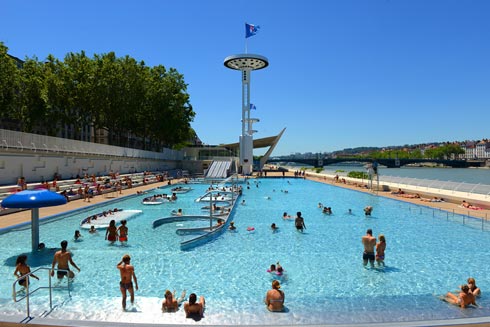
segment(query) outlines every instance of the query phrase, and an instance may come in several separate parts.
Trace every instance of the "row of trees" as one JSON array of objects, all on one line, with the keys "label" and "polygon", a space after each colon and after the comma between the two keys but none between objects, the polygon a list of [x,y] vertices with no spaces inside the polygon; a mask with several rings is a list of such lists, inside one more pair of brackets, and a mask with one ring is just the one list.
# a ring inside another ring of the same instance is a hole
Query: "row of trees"
[{"label": "row of trees", "polygon": [[[7,54],[8,48],[0,41],[0,120],[15,125],[15,129],[27,132],[58,136],[64,130],[70,130],[70,138],[83,140],[87,130],[92,130],[90,141],[100,142],[96,135],[105,134],[110,145],[129,146],[138,144],[138,148],[159,151],[162,147],[175,148],[196,137],[190,125],[194,118],[195,114],[189,100],[189,96],[183,75],[173,68],[167,69],[163,66],[147,67],[143,61],[139,62],[129,56],[117,57],[114,52],[94,56],[90,59],[84,52],[67,54],[62,61],[50,55],[42,62],[35,58],[27,59],[20,64]],[[105,131],[105,133],[95,133],[95,131]]]},{"label": "row of trees", "polygon": [[436,147],[425,149],[422,153],[421,149],[414,149],[406,151],[404,150],[389,150],[372,152],[368,156],[375,159],[396,159],[394,158],[404,159],[451,159],[453,156],[457,158],[459,154],[463,154],[466,152],[457,144],[452,143],[448,143],[443,145]]}]

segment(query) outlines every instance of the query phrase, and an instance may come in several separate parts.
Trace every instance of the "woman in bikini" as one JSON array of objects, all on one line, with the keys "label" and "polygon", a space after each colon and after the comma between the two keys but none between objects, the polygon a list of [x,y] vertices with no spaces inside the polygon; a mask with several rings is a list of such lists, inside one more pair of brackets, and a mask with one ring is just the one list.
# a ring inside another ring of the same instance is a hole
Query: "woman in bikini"
[{"label": "woman in bikini", "polygon": [[122,243],[127,242],[128,238],[128,229],[126,225],[127,221],[126,220],[122,220],[121,222],[121,226],[118,227],[117,232],[119,235],[119,241]]},{"label": "woman in bikini", "polygon": [[469,288],[469,291],[476,297],[481,295],[481,291],[479,287],[476,286],[476,282],[474,278],[470,277],[469,279],[468,277],[467,284]]},{"label": "woman in bikini", "polygon": [[385,266],[384,261],[386,245],[385,235],[381,234],[379,236],[379,243],[376,244],[376,254],[375,258],[378,265],[379,266]]},{"label": "woman in bikini", "polygon": [[106,230],[106,232],[105,239],[109,241],[112,245],[118,238],[118,230],[116,226],[115,220],[111,220],[109,225]]},{"label": "woman in bikini", "polygon": [[[30,273],[31,272],[30,268],[27,264],[27,256],[25,255],[21,255],[17,257],[16,264],[16,268],[14,272],[14,275],[18,278],[24,276],[26,277],[19,279],[18,283],[23,287],[27,287],[29,283],[29,276],[25,276],[26,275]],[[35,275],[31,273],[30,276],[31,276],[39,280],[39,278]]]},{"label": "woman in bikini", "polygon": [[272,312],[279,312],[284,310],[284,304],[285,296],[284,292],[280,290],[281,285],[279,281],[275,279],[272,283],[272,289],[270,290],[266,293],[265,302],[266,305],[268,310]]}]

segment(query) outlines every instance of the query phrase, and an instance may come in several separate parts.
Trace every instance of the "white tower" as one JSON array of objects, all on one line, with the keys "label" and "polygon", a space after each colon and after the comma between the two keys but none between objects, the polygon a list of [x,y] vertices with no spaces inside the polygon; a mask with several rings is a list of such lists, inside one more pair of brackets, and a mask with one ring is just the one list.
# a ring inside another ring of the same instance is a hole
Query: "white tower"
[{"label": "white tower", "polygon": [[251,118],[250,87],[251,71],[266,68],[268,65],[268,59],[260,55],[248,54],[240,54],[226,57],[223,64],[228,68],[241,71],[242,75],[242,132],[239,140],[240,148],[240,164],[242,168],[242,174],[247,175],[251,174],[253,169],[253,133],[257,131],[253,129],[253,123],[258,122],[259,118]]}]

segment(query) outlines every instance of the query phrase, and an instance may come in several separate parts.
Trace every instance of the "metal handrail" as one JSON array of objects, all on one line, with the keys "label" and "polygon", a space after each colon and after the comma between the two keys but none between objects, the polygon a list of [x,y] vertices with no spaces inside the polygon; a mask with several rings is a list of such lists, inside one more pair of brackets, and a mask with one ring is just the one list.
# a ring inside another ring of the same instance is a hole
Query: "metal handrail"
[{"label": "metal handrail", "polygon": [[[54,309],[53,308],[52,303],[52,289],[56,288],[63,289],[67,288],[69,297],[71,297],[71,291],[70,293],[72,278],[67,278],[68,281],[66,286],[56,285],[52,286],[51,268],[44,267],[40,267],[20,277],[13,282],[12,289],[13,302],[19,302],[26,298],[26,308],[27,314],[26,319],[30,319],[30,295],[41,289],[49,289],[49,300],[50,310]],[[31,291],[29,289],[29,277],[36,272],[42,270],[48,270],[48,286],[41,286]],[[22,297],[18,298],[17,297],[19,291],[16,290],[16,285],[21,285],[17,282],[27,278],[27,281],[25,289],[26,291]],[[65,269],[54,269],[53,272],[55,271],[66,272],[67,276],[69,276],[69,270]]]}]

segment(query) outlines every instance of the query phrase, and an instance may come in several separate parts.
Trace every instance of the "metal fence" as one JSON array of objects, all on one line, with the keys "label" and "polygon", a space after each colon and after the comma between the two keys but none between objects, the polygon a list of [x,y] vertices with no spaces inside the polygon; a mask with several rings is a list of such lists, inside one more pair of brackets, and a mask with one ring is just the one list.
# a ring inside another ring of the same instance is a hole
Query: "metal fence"
[{"label": "metal fence", "polygon": [[476,184],[461,182],[444,181],[423,179],[405,177],[385,176],[380,176],[379,181],[383,182],[399,184],[421,187],[438,189],[443,190],[476,194],[480,194],[490,196],[490,185],[482,184]]},{"label": "metal fence", "polygon": [[169,149],[165,149],[161,152],[155,152],[135,149],[108,145],[80,141],[42,135],[0,129],[0,149],[6,150],[10,149],[14,149],[18,151],[48,152],[57,153],[103,155],[108,156],[127,157],[151,159],[172,160],[182,160],[185,152]]}]

